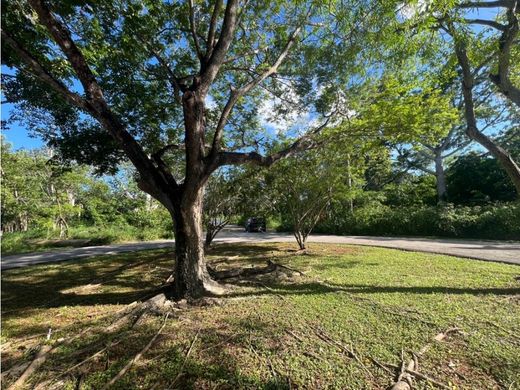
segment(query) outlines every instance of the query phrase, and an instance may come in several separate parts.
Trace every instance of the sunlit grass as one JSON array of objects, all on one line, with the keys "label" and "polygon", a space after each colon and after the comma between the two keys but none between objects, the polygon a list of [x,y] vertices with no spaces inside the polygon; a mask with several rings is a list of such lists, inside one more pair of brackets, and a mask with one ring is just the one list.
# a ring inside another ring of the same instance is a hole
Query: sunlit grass
[{"label": "sunlit grass", "polygon": [[[459,259],[452,257],[384,249],[312,244],[306,253],[295,252],[293,244],[236,244],[216,246],[208,258],[220,269],[248,265],[260,266],[269,259],[305,272],[304,276],[277,275],[234,285],[229,294],[216,305],[194,306],[175,311],[155,344],[114,386],[119,389],[212,388],[333,388],[342,389],[385,388],[396,378],[374,364],[373,360],[400,365],[402,351],[409,357],[427,343],[433,344],[419,362],[420,371],[446,384],[466,389],[520,388],[520,282],[516,279],[520,272],[517,266]],[[112,332],[108,330],[116,312],[129,303],[147,296],[168,277],[172,263],[172,253],[164,250],[124,254],[6,271],[2,277],[2,367],[3,371],[24,361],[30,361],[41,343],[56,344],[59,339],[85,332],[83,336],[57,349],[27,383],[31,388],[40,383],[45,388],[101,388],[151,339],[165,320],[160,316],[144,316],[132,328],[130,323]],[[358,362],[336,346],[318,337],[323,332],[340,344],[353,349],[359,358]],[[441,342],[432,342],[433,336],[451,327],[458,327],[462,331]],[[66,370],[107,346],[111,346],[96,358],[63,375]],[[417,388],[429,388],[426,381],[417,381]],[[4,388],[15,379],[8,375],[3,382]],[[44,340],[50,327],[54,334],[49,341]]]}]

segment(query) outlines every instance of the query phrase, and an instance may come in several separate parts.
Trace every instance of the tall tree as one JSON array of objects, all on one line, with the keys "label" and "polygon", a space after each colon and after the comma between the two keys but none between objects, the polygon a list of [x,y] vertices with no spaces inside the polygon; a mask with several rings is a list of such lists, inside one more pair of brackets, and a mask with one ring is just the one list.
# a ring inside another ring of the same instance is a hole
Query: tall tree
[{"label": "tall tree", "polygon": [[[436,30],[445,35],[447,45],[451,46],[455,58],[454,65],[460,69],[459,81],[461,88],[463,102],[467,136],[487,149],[500,163],[520,194],[520,167],[508,151],[483,132],[479,125],[480,118],[476,110],[477,101],[492,91],[494,99],[505,105],[504,98],[518,107],[520,102],[518,84],[519,57],[520,51],[515,43],[519,29],[518,16],[520,9],[518,0],[474,1],[453,2],[449,0],[430,3],[425,10],[416,12],[411,21],[414,25]],[[475,17],[475,11],[483,11],[484,17]]]},{"label": "tall tree", "polygon": [[[302,56],[321,43],[314,36],[320,24],[315,22],[321,6],[312,2],[241,2],[237,0],[170,2],[141,1],[103,2],[82,1],[51,3],[43,0],[10,1],[4,4],[2,23],[2,59],[6,65],[19,71],[5,79],[6,98],[17,105],[18,113],[68,158],[93,163],[104,169],[109,169],[124,156],[130,160],[138,172],[139,187],[165,206],[174,221],[176,263],[174,294],[178,297],[222,292],[220,286],[211,279],[206,269],[202,244],[202,208],[204,187],[211,174],[221,166],[248,163],[267,166],[298,151],[313,146],[312,136],[328,123],[325,118],[283,149],[269,155],[262,155],[264,138],[256,120],[259,100],[267,94],[256,87],[263,83],[299,95],[316,91],[316,83],[299,84],[297,69],[305,63]],[[305,45],[310,49],[298,53],[296,49]],[[364,4],[349,4],[362,10]]]}]

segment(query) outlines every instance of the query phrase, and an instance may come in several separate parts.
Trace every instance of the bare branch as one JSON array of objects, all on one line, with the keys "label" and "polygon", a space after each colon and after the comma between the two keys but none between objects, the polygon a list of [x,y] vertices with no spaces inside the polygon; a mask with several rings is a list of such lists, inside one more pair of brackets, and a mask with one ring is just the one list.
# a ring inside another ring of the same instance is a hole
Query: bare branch
[{"label": "bare branch", "polygon": [[477,24],[486,25],[492,27],[501,31],[504,31],[507,27],[508,26],[502,24],[495,21],[483,19],[463,19],[464,22],[470,24]]},{"label": "bare branch", "polygon": [[204,57],[201,50],[199,43],[197,34],[196,29],[196,23],[195,19],[194,12],[193,0],[189,0],[188,5],[189,3],[189,15],[190,29],[191,33],[194,43],[196,51],[197,57],[198,57],[200,61],[202,61]]}]

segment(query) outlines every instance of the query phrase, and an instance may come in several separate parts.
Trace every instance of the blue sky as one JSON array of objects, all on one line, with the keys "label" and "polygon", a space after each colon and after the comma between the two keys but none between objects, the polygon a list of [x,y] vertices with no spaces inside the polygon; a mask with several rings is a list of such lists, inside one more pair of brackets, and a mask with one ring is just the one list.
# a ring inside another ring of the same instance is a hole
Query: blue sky
[{"label": "blue sky", "polygon": [[[22,148],[29,149],[38,148],[44,146],[43,141],[39,137],[30,134],[25,126],[19,123],[11,123],[6,131],[1,131],[6,140],[13,145],[13,149],[17,150]],[[467,17],[473,18],[477,17],[491,19],[495,16],[498,10],[496,9],[486,9],[482,10],[472,10],[468,12]],[[2,120],[8,119],[13,108],[12,104],[2,104],[1,111],[1,116]],[[1,69],[3,73],[13,74],[15,71],[2,65]],[[266,127],[273,127],[273,123],[262,123]],[[497,129],[492,129],[489,133],[495,133]],[[476,26],[476,30],[480,28],[480,26]]]},{"label": "blue sky", "polygon": [[[13,145],[13,149],[17,150],[22,148],[27,149],[32,149],[42,147],[44,144],[40,138],[30,136],[26,128],[22,125],[15,123],[9,125],[9,128],[5,131],[1,131],[6,140]],[[1,114],[2,120],[6,120],[9,116],[9,114],[12,109],[12,104],[2,104]]]}]

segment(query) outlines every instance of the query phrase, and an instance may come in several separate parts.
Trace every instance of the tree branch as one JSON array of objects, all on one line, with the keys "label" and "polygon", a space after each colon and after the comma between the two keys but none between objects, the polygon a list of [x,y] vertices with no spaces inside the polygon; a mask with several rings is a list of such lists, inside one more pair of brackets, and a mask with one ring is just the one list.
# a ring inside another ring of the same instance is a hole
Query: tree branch
[{"label": "tree branch", "polygon": [[507,27],[508,26],[502,24],[495,21],[483,19],[463,19],[464,22],[470,24],[477,24],[486,25],[492,27],[501,31],[504,31]]},{"label": "tree branch", "polygon": [[458,62],[462,70],[462,85],[464,101],[466,124],[467,124],[466,133],[468,137],[485,147],[501,164],[515,186],[518,193],[520,194],[520,168],[508,152],[480,131],[478,127],[474,109],[473,94],[474,81],[472,76],[469,58],[468,59],[466,44],[462,41],[458,40],[455,34],[450,31],[454,39],[455,49]]},{"label": "tree branch", "polygon": [[218,122],[213,138],[211,155],[213,159],[217,156],[223,134],[223,130],[234,107],[238,100],[268,77],[277,72],[278,69],[288,54],[291,48],[294,44],[297,36],[302,29],[302,25],[298,26],[290,36],[283,49],[273,64],[265,71],[237,90],[232,90],[229,98],[223,110]]},{"label": "tree branch", "polygon": [[238,0],[228,0],[226,7],[225,14],[221,31],[218,41],[214,48],[210,57],[201,70],[200,84],[201,88],[200,93],[205,96],[211,84],[215,78],[225,58],[225,56],[232,42],[236,26],[237,16]]},{"label": "tree branch", "polygon": [[101,89],[84,56],[73,40],[69,31],[51,12],[42,0],[29,0],[30,5],[36,12],[40,21],[46,28],[66,56],[84,88],[88,101],[87,109],[105,128],[124,151],[149,186],[161,190],[161,196],[157,197],[157,190],[154,195],[166,206],[170,205],[170,200],[166,193],[171,185],[175,189],[177,184],[167,180],[165,176],[166,172],[157,169],[138,143],[108,106]]},{"label": "tree branch", "polygon": [[208,30],[207,41],[206,46],[207,44],[206,60],[208,60],[212,54],[215,43],[216,25],[219,13],[222,6],[222,0],[216,0],[213,11],[210,21],[210,25]]},{"label": "tree branch", "polygon": [[193,0],[189,0],[188,5],[189,3],[189,15],[190,29],[191,33],[194,43],[196,51],[197,56],[201,62],[202,60],[203,62],[204,57],[201,50],[198,39],[196,29],[196,24],[194,15],[194,11]]},{"label": "tree branch", "polygon": [[219,152],[215,162],[211,168],[215,169],[224,165],[237,165],[245,163],[252,163],[261,166],[269,167],[270,166],[280,159],[289,157],[301,151],[310,149],[319,145],[312,137],[316,135],[327,126],[331,118],[329,116],[324,123],[298,139],[288,147],[280,151],[267,156],[263,156],[256,152]]},{"label": "tree branch", "polygon": [[519,31],[519,22],[516,14],[520,6],[517,0],[516,0],[511,8],[508,9],[507,14],[508,23],[507,28],[504,29],[499,41],[498,70],[498,74],[490,74],[491,81],[498,87],[501,92],[515,104],[520,108],[520,88],[513,85],[509,76],[510,59],[513,43]]},{"label": "tree branch", "polygon": [[10,33],[2,29],[1,34],[2,40],[10,46],[14,51],[31,69],[34,75],[57,92],[71,104],[81,109],[88,111],[88,103],[84,98],[68,89],[62,82],[57,79],[48,71],[43,67],[35,57],[21,46],[10,34]]},{"label": "tree branch", "polygon": [[509,8],[513,5],[515,0],[498,0],[496,1],[482,2],[476,1],[478,2],[465,2],[460,4],[455,7],[459,8],[490,8],[505,7]]}]

